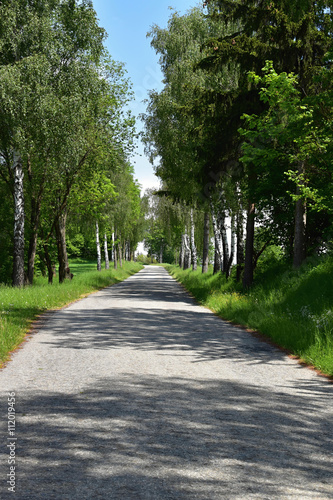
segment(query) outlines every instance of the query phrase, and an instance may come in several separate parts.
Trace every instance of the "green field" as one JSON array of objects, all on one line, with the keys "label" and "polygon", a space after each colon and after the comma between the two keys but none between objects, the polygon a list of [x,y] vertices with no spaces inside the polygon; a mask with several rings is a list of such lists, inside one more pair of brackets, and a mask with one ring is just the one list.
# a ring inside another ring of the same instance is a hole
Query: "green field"
[{"label": "green field", "polygon": [[281,262],[274,263],[257,273],[255,284],[250,291],[244,292],[241,286],[232,279],[226,280],[221,274],[213,275],[211,268],[207,274],[202,274],[200,270],[194,272],[190,270],[183,271],[177,266],[166,265],[167,270],[190,291],[199,303],[208,307],[223,318],[237,324],[256,330],[269,337],[277,344],[328,375],[333,376],[333,257],[327,257],[304,264],[299,271],[292,270]]},{"label": "green field", "polygon": [[123,267],[116,270],[112,267],[109,271],[103,270],[99,273],[96,269],[96,263],[80,260],[70,262],[70,268],[74,276],[72,281],[67,280],[61,285],[56,282],[52,285],[48,285],[47,278],[37,277],[33,285],[22,288],[0,285],[0,367],[9,357],[9,353],[20,345],[29,329],[32,322],[42,313],[48,310],[60,308],[88,294],[121,281],[142,269],[142,264],[131,262],[124,262]]}]

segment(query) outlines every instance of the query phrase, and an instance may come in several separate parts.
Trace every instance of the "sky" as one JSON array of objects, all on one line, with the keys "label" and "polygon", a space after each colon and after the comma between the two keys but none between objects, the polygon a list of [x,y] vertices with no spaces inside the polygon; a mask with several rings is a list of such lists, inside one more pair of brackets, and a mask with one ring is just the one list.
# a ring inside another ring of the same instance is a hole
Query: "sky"
[{"label": "sky", "polygon": [[[161,74],[158,62],[158,56],[150,46],[150,40],[145,36],[151,27],[155,24],[162,28],[167,27],[168,20],[172,12],[169,7],[176,9],[180,14],[184,14],[191,8],[203,4],[203,1],[199,2],[195,0],[146,0],[121,2],[112,0],[93,0],[93,4],[99,20],[99,25],[107,31],[108,37],[105,44],[110,54],[114,60],[123,62],[133,86],[135,101],[129,106],[136,118],[141,113],[145,113],[145,105],[141,102],[148,97],[148,90],[156,90],[160,91],[163,87]],[[142,192],[147,188],[159,186],[159,180],[154,174],[152,166],[144,155],[143,146],[139,140],[137,152],[132,160],[135,171],[135,175],[142,187]],[[137,118],[137,131],[142,130],[142,124]]]}]

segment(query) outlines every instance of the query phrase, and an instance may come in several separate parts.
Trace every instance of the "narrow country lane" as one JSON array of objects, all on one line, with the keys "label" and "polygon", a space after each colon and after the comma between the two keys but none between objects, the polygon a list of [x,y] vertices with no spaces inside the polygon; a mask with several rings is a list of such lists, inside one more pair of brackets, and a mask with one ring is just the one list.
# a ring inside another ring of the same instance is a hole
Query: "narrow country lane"
[{"label": "narrow country lane", "polygon": [[[50,315],[41,328],[14,354],[11,362],[0,372],[2,441],[0,498],[20,500],[59,499],[153,500],[286,499],[333,499],[333,385],[310,370],[302,367],[279,351],[242,330],[225,323],[208,310],[195,304],[178,283],[161,267],[148,266],[138,274],[117,285],[99,292]],[[15,392],[16,416],[15,439],[8,436],[7,398],[9,392]],[[15,493],[8,491],[9,457],[15,459]]]}]

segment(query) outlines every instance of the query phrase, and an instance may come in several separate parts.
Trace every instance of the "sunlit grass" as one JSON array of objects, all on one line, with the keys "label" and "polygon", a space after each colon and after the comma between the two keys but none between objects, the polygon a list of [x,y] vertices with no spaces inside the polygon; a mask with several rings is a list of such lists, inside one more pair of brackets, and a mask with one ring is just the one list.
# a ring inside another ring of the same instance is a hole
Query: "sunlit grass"
[{"label": "sunlit grass", "polygon": [[212,269],[205,275],[200,271],[180,270],[178,266],[166,266],[170,273],[185,286],[198,301],[218,314],[225,319],[258,331],[268,336],[276,343],[328,375],[333,375],[333,258],[326,257],[303,265],[301,269],[296,271],[281,263],[268,267],[263,271],[258,270],[254,287],[248,292],[243,291],[241,286],[232,279],[226,280],[222,275],[212,275]]},{"label": "sunlit grass", "polygon": [[62,307],[88,294],[121,281],[143,268],[140,263],[124,262],[122,268],[98,271],[96,269],[96,263],[75,261],[70,264],[71,270],[74,275],[73,281],[67,280],[61,285],[55,281],[53,285],[48,285],[47,278],[37,277],[33,286],[29,286],[19,289],[8,286],[0,285],[0,367],[8,358],[9,352],[15,349],[23,340],[31,324],[38,315],[48,310]]}]

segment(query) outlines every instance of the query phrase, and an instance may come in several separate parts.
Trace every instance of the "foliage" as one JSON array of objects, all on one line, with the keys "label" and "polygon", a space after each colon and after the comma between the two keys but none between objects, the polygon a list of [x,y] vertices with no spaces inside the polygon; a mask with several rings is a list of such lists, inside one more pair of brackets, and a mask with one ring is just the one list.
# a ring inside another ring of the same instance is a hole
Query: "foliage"
[{"label": "foliage", "polygon": [[[294,256],[294,265],[299,265],[304,256],[313,254],[326,247],[331,236],[332,168],[332,6],[330,1],[313,2],[301,0],[292,3],[281,0],[246,1],[212,0],[204,3],[207,10],[206,16],[197,8],[182,16],[174,11],[165,30],[154,26],[149,34],[153,46],[160,58],[160,65],[164,75],[163,91],[151,93],[145,117],[145,141],[157,174],[163,182],[163,191],[175,201],[183,200],[194,208],[201,204],[207,211],[207,201],[220,222],[228,216],[240,222],[244,207],[248,207],[247,234],[243,286],[251,286],[254,267],[259,254],[269,241],[282,247],[287,256]],[[243,266],[242,224],[238,223],[237,236],[239,272]]]},{"label": "foliage", "polygon": [[[59,230],[65,233],[67,217],[80,210],[80,215],[105,221],[109,201],[115,194],[111,174],[126,163],[133,150],[134,134],[134,119],[124,108],[132,97],[131,86],[122,64],[114,62],[103,46],[106,35],[105,30],[98,25],[96,13],[90,1],[59,0],[30,2],[26,0],[15,0],[0,4],[0,189],[8,200],[10,219],[9,224],[13,224],[13,211],[10,202],[14,187],[13,164],[13,154],[20,158],[24,174],[25,256],[28,279],[32,281],[37,250],[40,254],[40,262],[48,256],[54,263],[54,238],[59,242]],[[12,252],[13,238],[10,234],[7,246],[0,246],[1,260],[10,263],[7,254]],[[62,256],[66,259],[66,249],[62,248]],[[1,271],[1,279],[8,279]],[[65,225],[58,230],[60,224]]]}]

